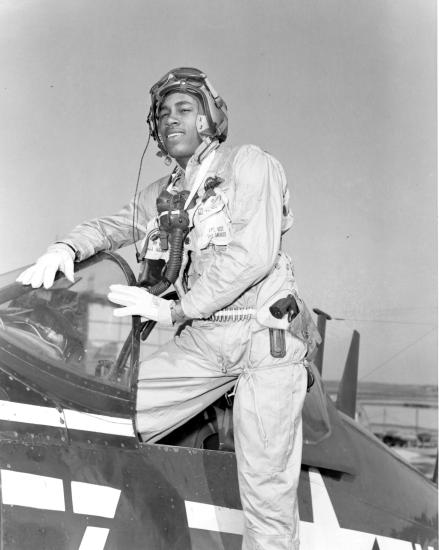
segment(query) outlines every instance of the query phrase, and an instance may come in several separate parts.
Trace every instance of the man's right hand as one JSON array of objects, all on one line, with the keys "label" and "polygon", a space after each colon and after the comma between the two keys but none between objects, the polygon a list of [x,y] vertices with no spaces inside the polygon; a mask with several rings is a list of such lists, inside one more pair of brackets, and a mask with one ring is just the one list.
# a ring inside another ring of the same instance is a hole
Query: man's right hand
[{"label": "man's right hand", "polygon": [[38,259],[36,263],[20,274],[16,281],[20,282],[24,285],[30,285],[34,288],[38,288],[42,285],[47,289],[52,286],[57,272],[61,270],[69,281],[74,282],[74,252],[68,245],[61,243],[57,243],[48,247],[46,253]]}]

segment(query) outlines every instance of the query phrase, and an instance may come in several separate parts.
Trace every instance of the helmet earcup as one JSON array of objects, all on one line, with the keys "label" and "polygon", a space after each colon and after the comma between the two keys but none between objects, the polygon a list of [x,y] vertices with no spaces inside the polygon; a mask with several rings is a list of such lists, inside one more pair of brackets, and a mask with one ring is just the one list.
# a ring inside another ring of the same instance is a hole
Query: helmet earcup
[{"label": "helmet earcup", "polygon": [[209,123],[207,117],[204,115],[199,114],[197,117],[196,123],[196,127],[199,134],[201,136],[205,135],[206,133],[209,134],[211,133]]}]

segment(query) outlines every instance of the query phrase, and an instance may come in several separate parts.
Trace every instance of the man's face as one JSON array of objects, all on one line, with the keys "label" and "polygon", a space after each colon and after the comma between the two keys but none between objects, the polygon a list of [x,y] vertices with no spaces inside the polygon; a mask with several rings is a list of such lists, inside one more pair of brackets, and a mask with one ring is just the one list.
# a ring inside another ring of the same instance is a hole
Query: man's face
[{"label": "man's face", "polygon": [[167,95],[160,107],[158,115],[158,123],[159,133],[162,140],[169,155],[175,159],[183,168],[186,168],[187,162],[201,143],[202,141],[198,133],[196,126],[197,117],[200,107],[196,98],[188,94],[177,92]]}]

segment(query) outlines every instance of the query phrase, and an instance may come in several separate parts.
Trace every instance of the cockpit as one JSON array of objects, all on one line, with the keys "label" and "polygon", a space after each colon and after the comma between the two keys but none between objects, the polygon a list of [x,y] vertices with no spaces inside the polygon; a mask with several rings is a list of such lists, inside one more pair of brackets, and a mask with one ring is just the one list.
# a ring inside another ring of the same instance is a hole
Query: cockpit
[{"label": "cockpit", "polygon": [[123,346],[131,330],[131,321],[112,318],[112,309],[106,297],[106,289],[112,280],[123,281],[123,274],[115,262],[105,261],[81,270],[77,275],[75,282],[71,283],[65,279],[58,279],[51,289],[24,287],[11,289],[0,307],[0,330],[5,342],[21,350],[24,355],[43,361],[63,371],[81,374],[84,378],[105,380],[108,384],[128,388],[130,384],[130,369],[128,363],[128,355],[121,357]]},{"label": "cockpit", "polygon": [[[118,255],[104,252],[77,265],[74,284],[60,275],[51,289],[36,289],[0,279],[0,378],[18,381],[44,400],[53,402],[56,407],[100,415],[109,415],[131,421],[135,431],[136,384],[139,362],[173,337],[176,329],[157,327],[150,331],[146,340],[141,342],[142,323],[139,317],[123,318],[113,316],[114,305],[107,299],[108,287],[112,283],[135,284],[135,277],[126,261]],[[303,463],[317,467],[324,463],[326,469],[332,462],[334,470],[352,473],[354,468],[343,451],[343,427],[333,405],[325,393],[319,375],[315,373],[316,383],[307,396],[303,413],[304,435]],[[220,414],[232,416],[233,396],[228,395],[158,443],[216,450],[233,451],[233,432],[229,430],[227,442],[221,441],[221,432],[218,428]],[[0,400],[14,400],[13,390],[8,391],[5,384],[0,384]],[[14,281],[13,273],[8,277]]]}]

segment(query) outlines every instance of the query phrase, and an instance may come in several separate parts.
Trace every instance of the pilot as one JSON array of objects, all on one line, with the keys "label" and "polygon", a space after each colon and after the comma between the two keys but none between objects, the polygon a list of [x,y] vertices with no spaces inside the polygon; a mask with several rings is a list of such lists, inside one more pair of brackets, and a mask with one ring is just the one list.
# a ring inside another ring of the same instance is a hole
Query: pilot
[{"label": "pilot", "polygon": [[[143,441],[156,442],[204,409],[234,386],[234,435],[240,494],[245,521],[242,549],[247,550],[290,550],[299,548],[299,522],[297,492],[301,462],[302,437],[301,412],[307,388],[306,360],[317,338],[296,287],[291,259],[282,249],[282,238],[293,222],[284,170],[275,158],[255,145],[228,148],[224,145],[228,128],[227,106],[202,71],[190,68],[179,68],[170,71],[151,88],[151,106],[148,118],[150,132],[166,161],[175,160],[175,167],[170,175],[156,181],[141,191],[139,196],[117,214],[81,224],[61,241],[50,246],[45,254],[17,280],[35,287],[50,287],[59,269],[73,282],[73,264],[103,250],[113,250],[142,239],[142,256],[146,274],[138,286],[111,285],[109,299],[120,306],[113,312],[117,316],[139,315],[164,325],[182,325],[176,336],[140,365],[137,396],[137,427]],[[275,301],[293,295],[298,308],[294,320],[291,315],[275,316],[269,310]],[[149,266],[161,259],[167,262],[160,281],[151,281]],[[180,299],[172,301],[159,297],[173,283]]]}]

